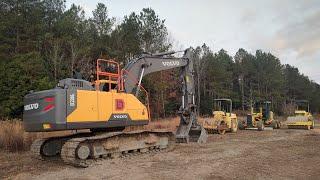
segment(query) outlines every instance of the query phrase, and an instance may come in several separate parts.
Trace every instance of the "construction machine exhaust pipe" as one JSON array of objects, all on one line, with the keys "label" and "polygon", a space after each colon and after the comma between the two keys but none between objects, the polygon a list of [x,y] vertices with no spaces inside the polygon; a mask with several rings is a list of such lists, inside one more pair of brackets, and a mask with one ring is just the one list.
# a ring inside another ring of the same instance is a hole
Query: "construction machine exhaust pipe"
[{"label": "construction machine exhaust pipe", "polygon": [[206,143],[208,135],[207,134],[206,130],[202,126],[198,124],[195,116],[188,116],[180,115],[180,124],[176,132],[176,142],[179,143],[186,143],[193,142],[202,143]]}]

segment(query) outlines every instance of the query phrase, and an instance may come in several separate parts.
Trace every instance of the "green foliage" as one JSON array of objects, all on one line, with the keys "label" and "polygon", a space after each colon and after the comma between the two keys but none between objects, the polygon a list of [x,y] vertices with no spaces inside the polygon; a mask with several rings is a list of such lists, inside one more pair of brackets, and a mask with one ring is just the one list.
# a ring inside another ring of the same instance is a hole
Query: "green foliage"
[{"label": "green foliage", "polygon": [[145,52],[149,52],[153,53],[159,51],[164,51],[169,50],[167,49],[171,47],[171,44],[167,44],[167,37],[168,33],[164,23],[166,21],[160,19],[153,9],[149,8],[144,8],[140,14],[139,18],[140,20],[141,26],[140,37],[142,41],[142,48]]},{"label": "green foliage", "polygon": [[142,40],[141,40],[140,36],[141,26],[142,26],[140,20],[139,21],[139,16],[132,12],[129,16],[125,16],[123,22],[113,31],[111,36],[112,38],[112,42],[114,50],[113,54],[119,55],[117,56],[120,57],[122,61],[124,61],[131,58],[136,54],[140,54],[142,50],[140,46]]},{"label": "green foliage", "polygon": [[51,82],[47,76],[47,73],[44,71],[43,60],[38,53],[27,53],[29,54],[16,55],[10,62],[3,64],[1,73],[0,100],[0,104],[1,114],[8,117],[11,116],[20,115],[22,110],[23,102],[23,98],[25,94],[32,90],[36,91],[48,89],[54,87],[54,83]]},{"label": "green foliage", "polygon": [[310,101],[312,106],[311,110],[318,112],[319,110],[319,86],[317,83],[310,81],[307,77],[300,73],[298,69],[289,65],[282,65],[279,59],[270,53],[267,53],[257,50],[254,56],[243,49],[239,49],[234,58],[230,57],[223,49],[216,53],[212,53],[205,44],[201,48],[197,46],[196,52],[200,58],[201,63],[204,69],[205,73],[201,74],[200,85],[200,94],[201,96],[200,111],[203,115],[208,113],[208,106],[212,107],[212,100],[215,98],[232,98],[236,109],[241,109],[245,110],[249,109],[250,104],[259,101],[263,101],[267,100],[272,101],[274,111],[281,115],[284,106],[293,100],[306,99]]},{"label": "green foliage", "polygon": [[108,16],[108,14],[107,7],[102,3],[98,3],[96,8],[93,12],[93,19],[91,19],[91,20],[95,26],[97,30],[99,36],[105,36],[111,32],[111,28],[113,24],[114,19],[110,19]]}]

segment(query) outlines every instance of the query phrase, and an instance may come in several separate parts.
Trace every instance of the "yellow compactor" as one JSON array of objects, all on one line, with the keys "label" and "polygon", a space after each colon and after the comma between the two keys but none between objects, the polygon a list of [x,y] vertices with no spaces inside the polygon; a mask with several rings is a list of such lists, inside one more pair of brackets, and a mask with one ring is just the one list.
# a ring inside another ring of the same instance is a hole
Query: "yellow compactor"
[{"label": "yellow compactor", "polygon": [[288,128],[291,129],[305,129],[309,130],[314,128],[314,123],[315,125],[311,112],[310,114],[309,102],[306,100],[297,100],[299,101],[295,101],[295,111],[293,116],[289,116],[287,119],[286,123]]},{"label": "yellow compactor", "polygon": [[206,132],[213,133],[218,132],[219,134],[223,134],[227,131],[232,132],[237,132],[238,126],[238,120],[236,114],[232,113],[232,100],[230,99],[214,99],[214,101],[213,118],[205,119],[203,122],[203,127],[208,131]]},{"label": "yellow compactor", "polygon": [[271,110],[271,101],[259,101],[254,104],[256,105],[251,104],[251,112],[247,115],[247,119],[244,121],[239,123],[239,129],[256,129],[260,131],[266,130],[265,129],[265,127],[269,127],[274,129],[278,129],[282,126],[281,125],[280,121],[279,121],[274,118],[274,114]]}]

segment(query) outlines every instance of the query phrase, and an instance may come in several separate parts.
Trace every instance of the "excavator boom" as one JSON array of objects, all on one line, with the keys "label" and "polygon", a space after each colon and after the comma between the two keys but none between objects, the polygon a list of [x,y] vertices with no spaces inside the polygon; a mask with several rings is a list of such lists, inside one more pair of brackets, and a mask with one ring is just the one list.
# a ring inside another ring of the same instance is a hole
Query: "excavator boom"
[{"label": "excavator boom", "polygon": [[[143,56],[133,60],[124,68],[122,78],[121,78],[124,89],[125,92],[135,94],[133,95],[138,96],[141,84],[141,81],[144,76],[151,73],[175,68],[180,68],[180,81],[182,84],[182,95],[181,106],[178,112],[180,117],[180,124],[177,130],[176,135],[176,142],[186,142],[193,141],[201,143],[206,142],[207,136],[206,132],[202,126],[198,124],[196,116],[197,107],[195,103],[195,97],[194,74],[194,62],[192,51],[191,49],[186,49],[182,57],[176,58],[171,56],[177,52],[162,53],[153,55],[143,55]],[[138,78],[138,84],[133,80]]]}]

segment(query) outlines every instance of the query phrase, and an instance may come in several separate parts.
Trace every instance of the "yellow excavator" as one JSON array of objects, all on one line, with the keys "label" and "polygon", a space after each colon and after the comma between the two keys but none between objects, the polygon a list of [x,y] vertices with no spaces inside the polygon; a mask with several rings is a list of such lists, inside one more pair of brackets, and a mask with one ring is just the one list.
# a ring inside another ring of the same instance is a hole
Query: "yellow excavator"
[{"label": "yellow excavator", "polygon": [[[64,162],[75,166],[86,167],[95,159],[125,155],[129,153],[141,153],[152,150],[157,150],[167,148],[170,142],[172,136],[171,132],[162,130],[146,131],[144,130],[127,132],[123,130],[129,126],[140,126],[147,125],[150,120],[150,113],[148,101],[148,94],[141,84],[143,77],[148,74],[155,72],[176,68],[180,68],[180,81],[182,85],[182,98],[181,106],[178,112],[180,116],[180,123],[175,134],[175,141],[179,143],[197,142],[202,143],[206,142],[207,134],[204,128],[198,124],[196,116],[197,107],[195,104],[195,97],[193,61],[192,49],[186,49],[182,57],[174,57],[175,52],[170,52],[155,54],[144,54],[137,58],[133,59],[121,70],[119,64],[113,60],[108,60],[98,59],[96,69],[96,80],[93,84],[85,80],[68,78],[59,81],[56,88],[48,90],[36,92],[31,92],[24,97],[24,112],[23,117],[24,127],[27,132],[48,132],[70,130],[79,130],[86,129],[90,131],[63,136],[44,138],[34,141],[31,147],[31,151],[36,158],[44,159],[60,155],[61,158]],[[146,98],[146,105],[138,98],[142,97]]]},{"label": "yellow excavator", "polygon": [[310,101],[304,100],[296,100],[295,103],[295,111],[293,116],[289,116],[287,119],[286,124],[289,129],[305,129],[309,130],[314,128],[315,123],[312,115],[310,111],[309,102]]},{"label": "yellow excavator", "polygon": [[220,134],[225,134],[226,131],[233,132],[237,132],[238,126],[238,120],[236,114],[232,113],[232,100],[230,99],[223,98],[221,99],[214,99],[214,103],[213,116],[212,118],[206,119],[204,120],[202,126],[206,129],[208,133],[213,133],[217,132]]}]

